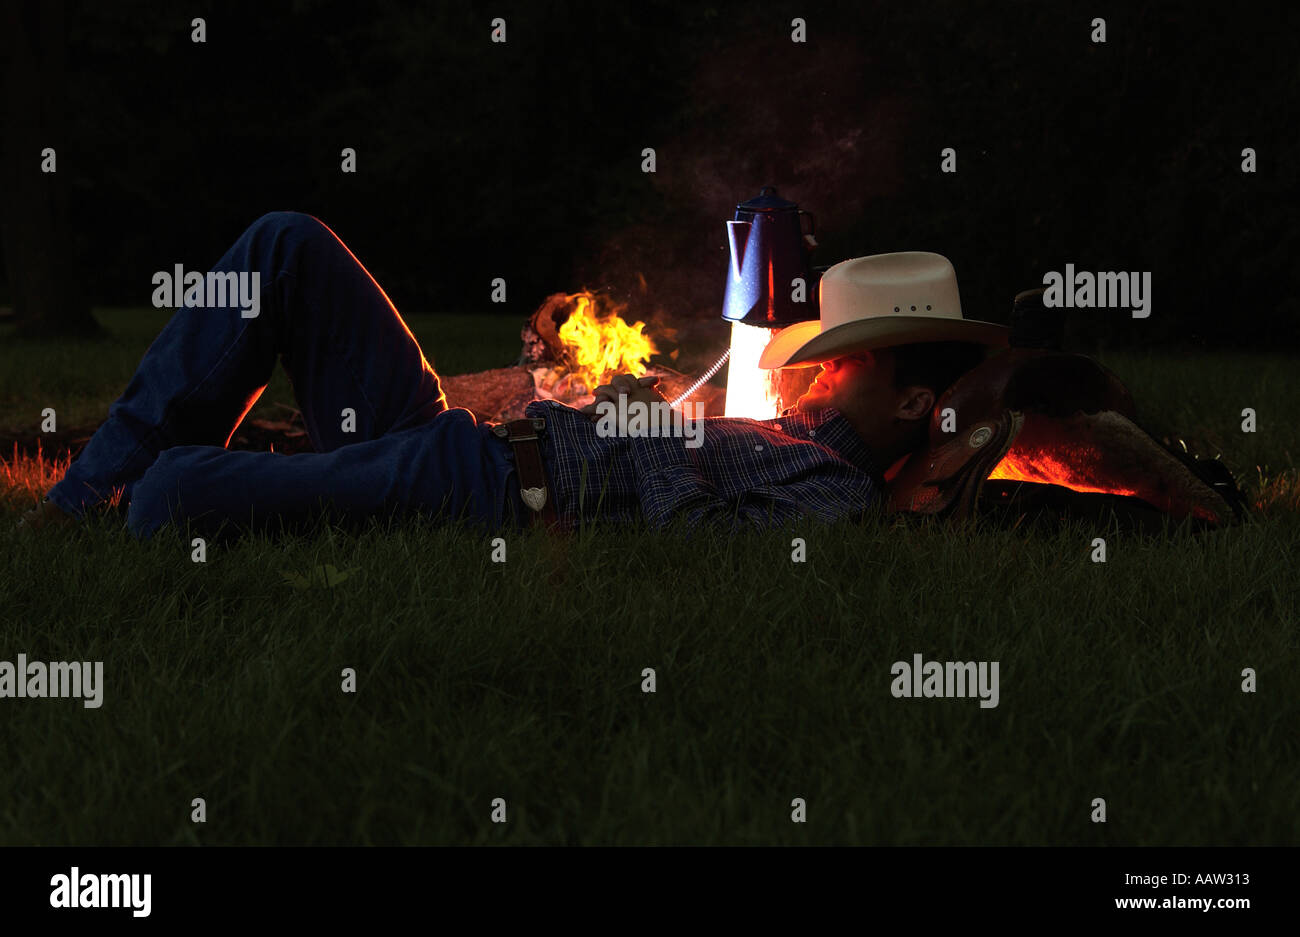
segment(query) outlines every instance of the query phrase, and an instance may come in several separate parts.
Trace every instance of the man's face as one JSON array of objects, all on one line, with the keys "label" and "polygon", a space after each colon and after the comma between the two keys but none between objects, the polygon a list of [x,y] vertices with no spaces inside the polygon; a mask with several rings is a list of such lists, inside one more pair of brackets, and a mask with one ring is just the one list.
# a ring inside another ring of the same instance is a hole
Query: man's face
[{"label": "man's face", "polygon": [[923,444],[935,397],[934,390],[922,386],[896,387],[895,382],[896,360],[892,349],[886,348],[837,358],[823,364],[814,382],[796,402],[796,411],[810,413],[832,406],[844,416],[859,436],[886,465]]},{"label": "man's face", "polygon": [[874,423],[884,419],[892,419],[899,393],[894,386],[893,358],[886,349],[873,352],[864,352],[840,357],[824,363],[815,380],[796,402],[795,407],[800,412],[812,413],[828,407],[833,407],[852,420],[856,417],[864,422]]}]

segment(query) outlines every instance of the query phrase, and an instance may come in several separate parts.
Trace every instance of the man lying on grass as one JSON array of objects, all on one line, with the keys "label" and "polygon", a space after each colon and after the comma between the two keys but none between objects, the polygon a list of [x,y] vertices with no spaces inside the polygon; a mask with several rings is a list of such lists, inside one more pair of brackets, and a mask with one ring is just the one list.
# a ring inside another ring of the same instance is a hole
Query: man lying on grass
[{"label": "man lying on grass", "polygon": [[[963,319],[953,267],[938,254],[914,253],[878,255],[844,262],[824,274],[821,318],[782,329],[764,352],[762,367],[822,365],[822,372],[796,405],[774,421],[706,417],[702,446],[688,450],[679,436],[614,437],[596,432],[596,404],[580,410],[549,400],[532,402],[526,412],[545,421],[540,444],[547,489],[523,500],[511,446],[462,408],[449,408],[437,375],[387,295],[334,233],[311,215],[272,212],[248,227],[213,270],[243,274],[261,286],[253,317],[233,294],[228,306],[182,305],[147,351],[123,394],[61,480],[22,522],[29,528],[72,519],[115,500],[127,506],[127,527],[144,539],[169,522],[244,527],[308,520],[326,506],[345,520],[417,514],[480,524],[492,530],[525,528],[540,494],[551,501],[562,525],[643,518],[657,528],[675,517],[736,527],[778,525],[805,515],[828,521],[859,516],[881,497],[882,472],[925,441],[935,398],[1005,337],[1002,327]],[[295,455],[226,450],[230,438],[269,381],[277,358],[287,370],[315,452]],[[595,391],[596,401],[664,401],[647,381],[623,374]]]}]

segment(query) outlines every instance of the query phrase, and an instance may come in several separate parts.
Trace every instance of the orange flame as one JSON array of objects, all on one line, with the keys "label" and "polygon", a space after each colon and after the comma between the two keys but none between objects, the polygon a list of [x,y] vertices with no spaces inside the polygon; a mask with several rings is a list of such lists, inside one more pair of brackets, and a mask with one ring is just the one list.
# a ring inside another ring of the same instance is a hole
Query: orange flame
[{"label": "orange flame", "polygon": [[1081,492],[1105,493],[1129,496],[1138,496],[1137,490],[1120,487],[1099,487],[1096,483],[1103,476],[1073,459],[1068,461],[1055,453],[1040,449],[1019,450],[1014,446],[988,476],[992,480],[1010,480],[1057,485]]},{"label": "orange flame", "polygon": [[758,363],[762,353],[775,334],[771,329],[734,321],[732,326],[725,411],[726,417],[740,417],[761,420],[778,416],[779,395],[777,381],[779,371],[759,368]]},{"label": "orange flame", "polygon": [[611,303],[606,297],[587,291],[566,297],[571,308],[568,317],[557,331],[568,353],[571,373],[585,382],[589,393],[597,386],[609,382],[616,374],[629,373],[639,377],[645,374],[645,362],[658,351],[652,339],[644,333],[644,323],[637,321],[630,325],[619,316],[624,307]]}]

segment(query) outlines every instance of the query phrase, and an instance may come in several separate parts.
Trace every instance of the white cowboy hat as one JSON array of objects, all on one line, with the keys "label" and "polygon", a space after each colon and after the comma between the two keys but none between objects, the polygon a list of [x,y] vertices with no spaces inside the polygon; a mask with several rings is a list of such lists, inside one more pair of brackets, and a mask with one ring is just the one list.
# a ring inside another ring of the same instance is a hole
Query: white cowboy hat
[{"label": "white cowboy hat", "polygon": [[929,252],[899,252],[855,258],[834,265],[823,274],[819,285],[820,319],[797,323],[778,331],[762,352],[759,368],[805,367],[856,352],[916,342],[962,341],[988,345],[1007,345],[1009,330],[999,324],[963,319],[954,267],[944,256]]}]

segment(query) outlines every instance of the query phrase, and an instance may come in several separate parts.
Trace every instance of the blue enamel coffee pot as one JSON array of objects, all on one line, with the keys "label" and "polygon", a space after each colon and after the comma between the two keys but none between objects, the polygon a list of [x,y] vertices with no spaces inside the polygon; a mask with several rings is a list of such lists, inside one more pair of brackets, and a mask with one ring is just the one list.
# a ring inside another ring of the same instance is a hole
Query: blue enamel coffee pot
[{"label": "blue enamel coffee pot", "polygon": [[[723,318],[751,325],[776,328],[819,317],[817,283],[818,277],[809,264],[809,254],[815,245],[815,219],[811,213],[799,210],[797,204],[780,197],[773,186],[764,186],[757,197],[737,205],[734,221],[726,221],[730,254]],[[805,216],[808,220],[808,232],[802,230]]]}]

